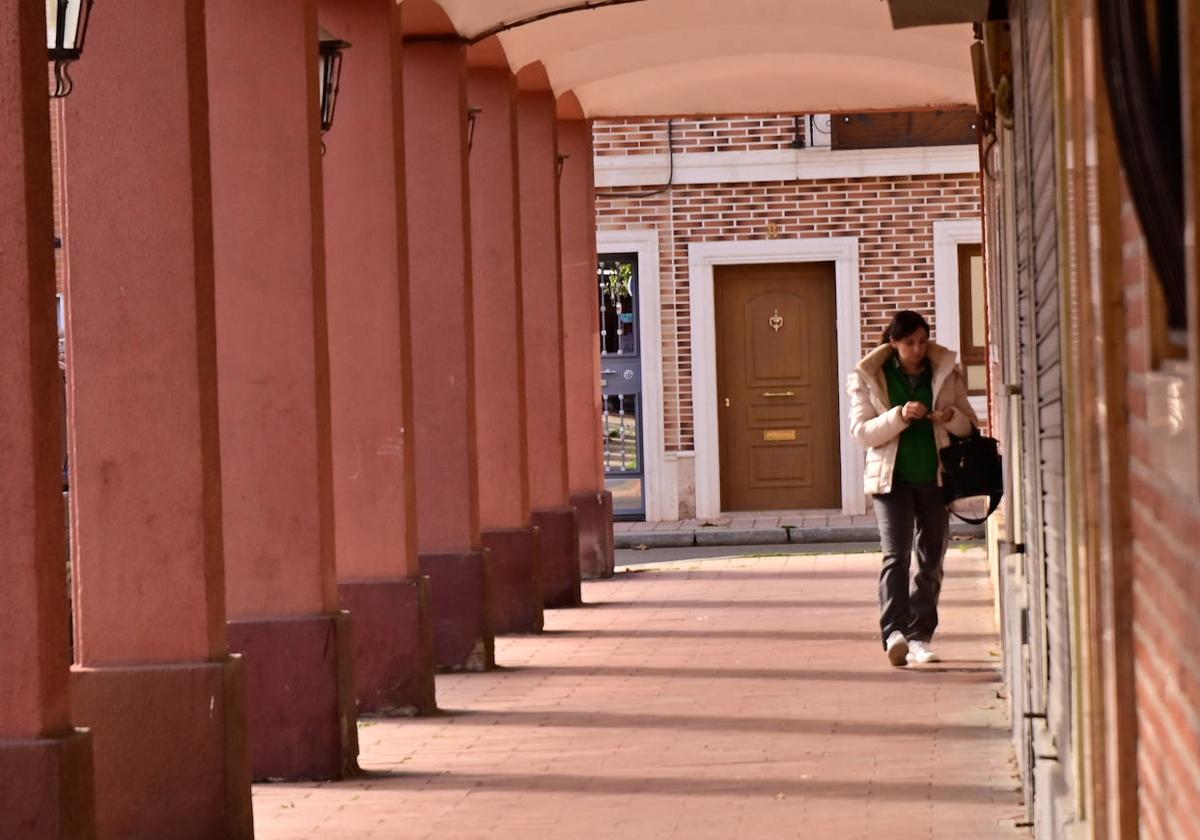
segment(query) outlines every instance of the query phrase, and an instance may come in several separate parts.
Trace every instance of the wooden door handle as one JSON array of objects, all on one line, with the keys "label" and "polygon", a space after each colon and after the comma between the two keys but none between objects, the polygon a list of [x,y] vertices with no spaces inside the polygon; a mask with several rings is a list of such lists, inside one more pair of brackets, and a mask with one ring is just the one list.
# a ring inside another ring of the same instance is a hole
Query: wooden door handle
[{"label": "wooden door handle", "polygon": [[795,397],[795,393],[791,391],[777,392],[772,392],[763,392],[762,397],[767,398]]}]

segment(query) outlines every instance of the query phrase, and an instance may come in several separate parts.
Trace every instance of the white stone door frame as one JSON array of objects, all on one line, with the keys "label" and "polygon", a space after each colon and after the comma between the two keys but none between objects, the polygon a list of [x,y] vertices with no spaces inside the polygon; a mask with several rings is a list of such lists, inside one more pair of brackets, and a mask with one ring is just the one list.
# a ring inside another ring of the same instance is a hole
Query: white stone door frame
[{"label": "white stone door frame", "polygon": [[[980,218],[951,220],[934,220],[933,225],[934,274],[935,298],[935,323],[936,341],[941,345],[960,354],[961,340],[958,244],[982,244],[982,223]],[[986,417],[987,401],[985,396],[971,396],[970,403],[980,417]]]},{"label": "white stone door frame", "polygon": [[[597,253],[635,253],[637,257],[638,325],[641,369],[642,451],[644,462],[644,496],[646,521],[659,521],[667,511],[663,502],[665,461],[661,324],[661,292],[659,234],[653,227],[615,231],[597,230]],[[672,519],[677,515],[677,508],[669,513]]]},{"label": "white stone door frame", "polygon": [[743,241],[702,242],[689,244],[689,263],[692,359],[692,387],[695,436],[696,515],[700,518],[721,514],[715,325],[714,266],[802,262],[834,262],[835,284],[842,511],[849,514],[865,513],[866,503],[863,487],[863,451],[849,434],[848,420],[849,399],[844,386],[859,359],[861,348],[858,237],[831,237]]}]

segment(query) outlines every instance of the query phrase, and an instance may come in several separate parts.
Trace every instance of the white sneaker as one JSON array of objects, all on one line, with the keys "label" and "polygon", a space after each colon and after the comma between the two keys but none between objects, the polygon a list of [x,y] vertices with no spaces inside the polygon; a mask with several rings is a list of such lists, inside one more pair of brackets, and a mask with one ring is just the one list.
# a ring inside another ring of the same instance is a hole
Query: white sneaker
[{"label": "white sneaker", "polygon": [[898,667],[903,666],[906,662],[906,658],[909,654],[909,644],[906,638],[902,632],[897,630],[892,632],[888,637],[885,644],[887,656],[891,664]]},{"label": "white sneaker", "polygon": [[941,661],[939,655],[930,647],[929,643],[918,640],[913,640],[908,643],[907,661],[911,663],[922,664]]}]

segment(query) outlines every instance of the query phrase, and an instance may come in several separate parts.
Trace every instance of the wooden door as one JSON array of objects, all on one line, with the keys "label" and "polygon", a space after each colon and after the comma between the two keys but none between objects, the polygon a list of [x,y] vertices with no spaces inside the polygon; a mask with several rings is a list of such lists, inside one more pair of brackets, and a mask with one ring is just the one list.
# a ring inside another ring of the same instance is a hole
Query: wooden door
[{"label": "wooden door", "polygon": [[722,510],[832,509],[841,507],[839,408],[834,264],[830,263],[801,263],[717,267],[715,272],[716,336]]}]

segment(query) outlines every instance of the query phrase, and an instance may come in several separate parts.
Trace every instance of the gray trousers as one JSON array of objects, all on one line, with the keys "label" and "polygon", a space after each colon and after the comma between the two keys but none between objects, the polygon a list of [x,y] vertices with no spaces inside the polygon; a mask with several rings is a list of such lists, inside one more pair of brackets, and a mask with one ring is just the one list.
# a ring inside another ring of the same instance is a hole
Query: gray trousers
[{"label": "gray trousers", "polygon": [[[879,581],[880,627],[883,641],[894,631],[898,630],[911,640],[930,641],[938,623],[937,607],[943,576],[943,562],[948,543],[949,515],[941,489],[936,483],[922,484],[897,483],[889,493],[872,496],[882,544],[883,560]],[[909,573],[914,544],[918,567],[910,588]]]}]

